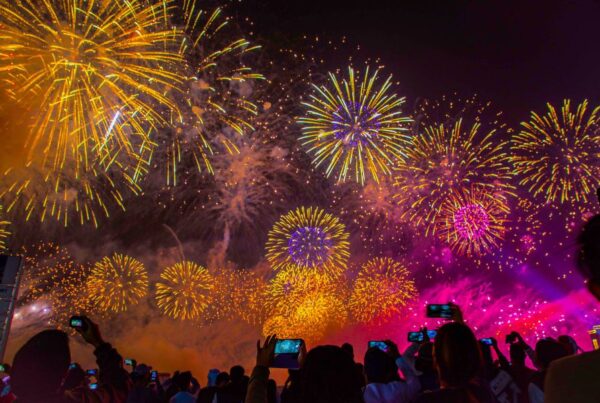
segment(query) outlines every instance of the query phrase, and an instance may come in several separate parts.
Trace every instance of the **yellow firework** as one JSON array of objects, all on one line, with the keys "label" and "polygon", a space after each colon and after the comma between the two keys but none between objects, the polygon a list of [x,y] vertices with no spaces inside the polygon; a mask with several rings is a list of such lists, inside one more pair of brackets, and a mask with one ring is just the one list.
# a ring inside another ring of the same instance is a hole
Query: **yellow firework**
[{"label": "yellow firework", "polygon": [[349,256],[349,249],[348,234],[345,227],[338,218],[316,207],[300,207],[282,216],[269,233],[266,248],[266,258],[275,270],[293,267],[312,270],[325,275],[334,275],[344,270]]},{"label": "yellow firework", "polygon": [[10,221],[9,221],[4,218],[4,210],[2,205],[0,205],[0,251],[3,251],[6,247],[6,240],[10,235],[10,231],[7,229],[10,225]]},{"label": "yellow firework", "polygon": [[410,119],[402,113],[401,108],[405,100],[390,92],[392,86],[391,75],[380,86],[378,81],[379,69],[371,73],[367,66],[361,79],[361,73],[349,66],[348,77],[340,81],[334,73],[329,74],[330,86],[321,86],[313,85],[314,91],[308,102],[302,102],[306,109],[306,115],[297,120],[302,126],[303,135],[299,139],[312,156],[316,166],[325,165],[327,177],[337,170],[337,181],[345,181],[350,178],[363,185],[368,173],[378,183],[381,175],[389,175],[394,162],[403,154],[408,139],[407,132]]},{"label": "yellow firework", "polygon": [[41,243],[31,247],[23,248],[20,253],[24,257],[23,270],[19,293],[19,305],[32,303],[32,307],[46,310],[52,324],[61,328],[68,327],[68,318],[75,313],[90,312],[89,300],[85,294],[85,281],[89,274],[89,268],[75,263],[67,249],[51,243]]},{"label": "yellow firework", "polygon": [[288,268],[278,272],[276,276],[269,283],[265,300],[265,304],[269,307],[269,311],[285,316],[293,315],[297,308],[308,295],[321,292],[326,293],[335,293],[338,283],[337,281],[333,281],[327,277],[314,271],[304,269],[292,268]]},{"label": "yellow firework", "polygon": [[461,254],[474,255],[479,255],[497,247],[504,237],[509,209],[506,198],[502,193],[495,194],[480,188],[472,187],[468,190],[454,192],[442,203],[438,231],[440,238],[447,243],[456,251]]},{"label": "yellow firework", "polygon": [[343,300],[334,294],[325,292],[311,292],[303,297],[296,306],[292,307],[291,312],[285,315],[277,314],[269,316],[263,325],[263,335],[274,334],[281,338],[301,338],[310,343],[314,343],[320,340],[329,332],[341,328],[346,324],[347,318],[347,309]]},{"label": "yellow firework", "polygon": [[183,261],[166,268],[160,276],[161,281],[156,284],[156,301],[158,306],[164,314],[176,319],[185,320],[196,320],[200,318],[213,301],[211,293],[214,287],[214,279],[205,268],[190,261]]},{"label": "yellow firework", "polygon": [[228,138],[227,133],[241,135],[254,130],[250,120],[257,112],[257,108],[250,99],[253,91],[254,81],[264,79],[262,75],[253,71],[246,63],[251,53],[259,48],[243,38],[229,38],[226,29],[230,19],[223,17],[223,10],[219,8],[208,12],[197,7],[197,0],[184,0],[181,12],[183,18],[181,30],[183,34],[179,52],[188,62],[184,85],[185,93],[174,96],[179,108],[170,115],[171,132],[168,140],[165,140],[166,154],[167,185],[176,185],[178,180],[178,167],[187,158],[199,172],[205,169],[212,173],[213,167],[210,158],[212,154],[219,151],[214,149],[216,144],[224,145],[224,152],[237,153],[236,144]]},{"label": "yellow firework", "polygon": [[375,258],[363,265],[355,281],[349,304],[349,309],[356,320],[365,323],[369,323],[373,321],[384,321],[401,312],[405,305],[417,295],[417,290],[408,270],[401,263],[389,258]]},{"label": "yellow firework", "polygon": [[129,307],[136,304],[147,295],[149,282],[147,272],[143,264],[139,261],[131,257],[115,253],[112,257],[105,257],[96,263],[87,281],[87,286],[88,294],[93,304],[103,311],[122,312],[126,311]]},{"label": "yellow firework", "polygon": [[164,95],[165,91],[180,81],[174,67],[183,60],[177,52],[177,32],[171,29],[168,18],[170,0],[145,2],[140,0],[118,1],[88,0],[1,0],[0,5],[0,21],[3,27],[0,52],[10,56],[0,58],[0,72],[6,73],[1,77],[10,84],[12,98],[27,109],[32,117],[24,143],[30,159],[42,159],[42,166],[60,170],[67,161],[77,161],[79,172],[84,171],[95,157],[108,160],[116,158],[111,152],[137,154],[140,145],[149,142],[148,127],[164,120],[157,106],[173,108],[174,104]]},{"label": "yellow firework", "polygon": [[483,130],[481,123],[467,124],[460,118],[453,123],[442,123],[424,127],[422,132],[412,138],[411,145],[407,147],[406,156],[400,159],[396,169],[394,200],[404,209],[404,217],[416,224],[424,224],[427,234],[434,233],[443,202],[454,192],[467,189],[473,184],[493,192],[500,191],[510,193],[512,189],[509,181],[511,176],[505,152],[505,143],[496,139],[496,129]]},{"label": "yellow firework", "polygon": [[513,136],[511,146],[511,159],[520,178],[519,184],[526,187],[534,196],[539,196],[548,203],[557,202],[585,202],[595,197],[595,191],[600,185],[600,166],[597,161],[600,154],[600,106],[590,109],[587,99],[572,109],[570,100],[564,100],[560,111],[548,102],[546,114],[540,115],[532,111],[530,121],[521,123],[521,131]]}]

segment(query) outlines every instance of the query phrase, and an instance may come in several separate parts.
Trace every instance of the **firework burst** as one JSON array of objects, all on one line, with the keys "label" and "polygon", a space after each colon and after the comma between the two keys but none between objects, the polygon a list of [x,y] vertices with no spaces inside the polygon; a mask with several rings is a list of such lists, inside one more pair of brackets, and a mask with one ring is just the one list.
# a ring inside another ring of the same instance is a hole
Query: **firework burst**
[{"label": "firework burst", "polygon": [[337,178],[340,183],[350,178],[363,185],[368,173],[377,183],[382,175],[390,175],[393,162],[402,155],[407,141],[408,124],[411,120],[401,112],[404,99],[390,93],[392,83],[390,75],[379,87],[378,82],[379,69],[372,73],[367,67],[361,80],[360,73],[349,67],[348,77],[340,81],[334,73],[329,74],[330,86],[321,86],[313,85],[314,92],[310,97],[310,101],[302,103],[306,109],[306,115],[298,119],[303,131],[300,140],[312,156],[316,166],[326,165],[327,177],[338,169]]},{"label": "firework burst", "polygon": [[384,321],[401,312],[403,308],[412,298],[416,297],[417,293],[414,281],[410,278],[410,273],[401,263],[389,258],[375,258],[364,264],[355,280],[349,303],[349,309],[356,320],[365,323],[370,323],[375,320]]},{"label": "firework burst", "polygon": [[199,320],[213,300],[211,293],[214,287],[214,279],[205,268],[189,261],[185,261],[177,263],[172,266],[166,268],[160,276],[161,281],[156,284],[156,303],[163,313],[175,319],[184,320]]},{"label": "firework burst", "polygon": [[[176,107],[163,94],[163,90],[179,82],[174,66],[182,61],[177,52],[167,51],[177,44],[177,36],[168,24],[169,1],[156,1],[151,4],[136,0],[126,2],[107,2],[98,0],[40,1],[25,0],[17,2],[3,1],[0,5],[0,16],[3,26],[3,39],[0,51],[10,53],[11,57],[1,59],[0,71],[7,70],[10,75],[2,78],[12,83],[13,96],[17,102],[25,102],[35,116],[26,144],[30,155],[49,159],[49,166],[60,169],[66,160],[74,160],[86,167],[89,154],[111,159],[115,156],[103,154],[109,150],[107,143],[119,144],[123,152],[138,153],[131,137],[141,136],[140,143],[147,142],[147,122],[162,122],[163,118],[155,106]],[[122,125],[123,120],[129,124]]]},{"label": "firework burst", "polygon": [[168,185],[177,185],[180,166],[188,166],[184,162],[191,161],[195,170],[200,171],[214,172],[211,160],[213,154],[223,152],[231,154],[239,152],[230,135],[242,135],[254,129],[250,121],[257,112],[257,107],[250,99],[255,81],[265,79],[262,75],[253,71],[246,63],[253,52],[259,48],[243,38],[228,38],[226,26],[230,24],[230,19],[222,16],[223,10],[218,8],[208,12],[197,7],[197,2],[193,0],[184,0],[180,14],[184,17],[181,22],[183,35],[179,50],[180,55],[187,60],[187,69],[185,73],[184,92],[174,97],[179,108],[170,115],[170,132],[165,140],[167,180]]},{"label": "firework burst", "polygon": [[397,163],[395,181],[396,189],[394,197],[397,203],[405,208],[403,217],[416,224],[425,224],[426,234],[435,233],[443,202],[454,192],[466,190],[474,185],[494,193],[501,192],[512,195],[511,175],[505,151],[506,144],[498,139],[499,133],[503,128],[494,121],[483,122],[478,112],[472,124],[464,121],[460,111],[456,117],[440,123],[425,118],[417,129],[422,131],[413,137],[410,145],[406,149],[406,155]]},{"label": "firework burst", "polygon": [[52,324],[61,328],[68,328],[68,318],[75,313],[90,312],[89,302],[85,294],[85,282],[90,270],[85,265],[76,264],[72,257],[67,249],[52,243],[40,243],[31,247],[23,248],[20,253],[24,259],[19,295],[19,306],[38,302],[47,304],[47,314]]},{"label": "firework burst", "polygon": [[587,99],[572,109],[570,100],[564,100],[560,111],[548,102],[546,114],[542,115],[532,112],[529,121],[521,123],[521,131],[513,136],[511,144],[512,153],[511,160],[520,178],[519,184],[527,188],[530,193],[548,203],[581,203],[595,197],[595,191],[600,185],[600,167],[597,162],[600,154],[600,140],[599,133],[600,106],[590,109]]},{"label": "firework burst", "polygon": [[469,190],[454,192],[442,203],[437,232],[442,240],[447,243],[459,254],[474,255],[479,255],[496,248],[504,238],[509,210],[506,198],[500,193],[492,194],[483,189],[472,187]]},{"label": "firework burst", "polygon": [[275,270],[293,267],[312,270],[328,275],[336,274],[344,270],[349,254],[348,234],[344,226],[337,217],[327,213],[323,210],[315,207],[301,207],[287,213],[280,218],[269,233],[266,248],[266,258]]},{"label": "firework burst", "polygon": [[94,305],[104,312],[109,311],[117,313],[124,312],[131,306],[137,304],[140,300],[146,296],[149,284],[147,271],[141,262],[131,257],[115,253],[112,257],[105,257],[94,265],[87,282],[87,288],[90,299]]}]

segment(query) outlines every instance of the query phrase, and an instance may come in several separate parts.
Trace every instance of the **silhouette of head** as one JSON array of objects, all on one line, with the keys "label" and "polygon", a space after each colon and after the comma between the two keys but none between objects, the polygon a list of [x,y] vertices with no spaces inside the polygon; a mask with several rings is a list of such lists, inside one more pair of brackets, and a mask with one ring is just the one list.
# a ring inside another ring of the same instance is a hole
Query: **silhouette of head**
[{"label": "silhouette of head", "polygon": [[187,391],[189,388],[191,383],[192,375],[190,371],[187,371],[180,373],[173,379],[173,383],[176,385],[179,390],[183,391]]},{"label": "silhouette of head", "polygon": [[228,373],[226,372],[222,372],[217,375],[215,383],[216,386],[221,387],[225,385],[230,382],[230,377]]},{"label": "silhouette of head", "polygon": [[11,382],[13,392],[23,401],[32,400],[57,393],[64,377],[68,371],[71,360],[68,337],[65,332],[57,330],[45,330],[33,336],[16,354],[13,363]]},{"label": "silhouette of head", "polygon": [[396,365],[392,357],[378,348],[374,347],[373,348],[369,348],[365,354],[364,361],[364,368],[368,384],[369,383],[387,383],[393,380],[395,372],[397,372]]},{"label": "silhouette of head", "polygon": [[557,340],[566,350],[569,355],[573,355],[577,353],[578,347],[578,346],[576,342],[571,336],[567,335],[560,335]]},{"label": "silhouette of head", "polygon": [[513,364],[524,365],[526,357],[526,352],[524,348],[519,344],[514,343],[510,345],[510,355],[511,363]]},{"label": "silhouette of head", "polygon": [[341,347],[354,361],[354,349],[351,343],[345,343],[344,344],[343,343]]},{"label": "silhouette of head", "polygon": [[440,380],[441,384],[447,387],[463,387],[467,385],[481,373],[482,367],[482,357],[478,342],[475,336],[469,327],[461,323],[453,322],[444,325],[438,329],[438,333],[434,343],[434,361]]},{"label": "silhouette of head", "polygon": [[241,366],[238,365],[234,366],[230,369],[230,378],[233,383],[237,383],[242,381],[244,377],[245,373],[245,369]]},{"label": "silhouette of head", "polygon": [[560,343],[553,339],[547,338],[538,341],[535,348],[535,362],[539,369],[544,370],[548,368],[551,363],[555,360],[562,358],[568,355],[567,350]]},{"label": "silhouette of head", "polygon": [[357,380],[355,365],[353,361],[346,352],[340,347],[329,345],[315,347],[307,355],[302,370],[301,390],[302,402],[309,403],[358,403],[362,402],[362,392],[361,387]]}]

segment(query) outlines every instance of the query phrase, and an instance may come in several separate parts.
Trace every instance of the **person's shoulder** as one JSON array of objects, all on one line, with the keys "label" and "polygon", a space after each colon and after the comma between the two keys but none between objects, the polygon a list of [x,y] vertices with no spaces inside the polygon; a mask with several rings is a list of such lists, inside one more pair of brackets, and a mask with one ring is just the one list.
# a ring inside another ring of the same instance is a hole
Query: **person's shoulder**
[{"label": "person's shoulder", "polygon": [[597,350],[572,356],[564,357],[551,363],[549,370],[553,372],[574,371],[586,371],[590,368],[598,368],[600,371],[600,350]]}]

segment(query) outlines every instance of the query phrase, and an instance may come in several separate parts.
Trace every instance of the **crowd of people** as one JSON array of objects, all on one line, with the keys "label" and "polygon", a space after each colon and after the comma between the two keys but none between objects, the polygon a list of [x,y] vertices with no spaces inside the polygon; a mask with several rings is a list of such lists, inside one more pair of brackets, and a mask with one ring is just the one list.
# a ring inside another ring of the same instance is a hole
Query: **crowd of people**
[{"label": "crowd of people", "polygon": [[[59,330],[45,330],[32,337],[15,355],[12,366],[5,364],[2,369],[6,376],[0,382],[0,403],[110,403],[388,403],[416,402],[421,403],[486,403],[491,402],[531,403],[600,402],[600,383],[595,379],[600,372],[600,350],[582,352],[573,339],[566,335],[538,340],[532,349],[516,331],[506,335],[510,355],[506,358],[494,338],[478,339],[463,317],[459,307],[452,305],[452,318],[438,329],[434,339],[430,341],[428,329],[421,329],[422,337],[401,353],[395,343],[388,340],[367,350],[362,364],[355,361],[353,345],[323,345],[298,352],[298,368],[288,370],[289,377],[280,390],[269,374],[275,358],[276,336],[269,336],[263,343],[257,342],[256,365],[249,377],[242,366],[234,366],[228,371],[210,370],[204,386],[188,371],[166,375],[157,373],[148,365],[125,362],[117,350],[104,340],[97,325],[84,316],[78,331],[86,342],[93,346],[98,369],[86,371],[71,361],[68,334]],[[592,218],[585,226],[579,238],[578,265],[585,276],[589,291],[600,301],[600,215]]]}]

